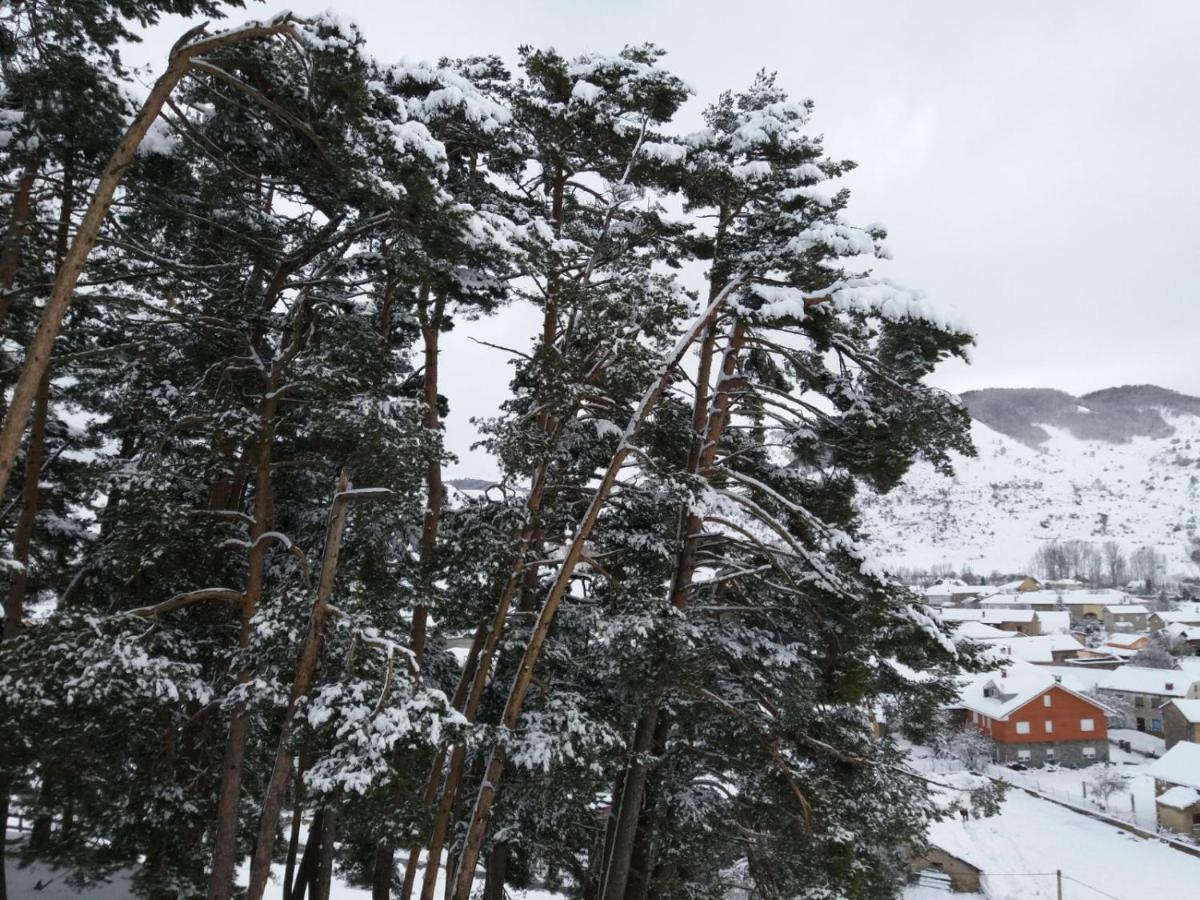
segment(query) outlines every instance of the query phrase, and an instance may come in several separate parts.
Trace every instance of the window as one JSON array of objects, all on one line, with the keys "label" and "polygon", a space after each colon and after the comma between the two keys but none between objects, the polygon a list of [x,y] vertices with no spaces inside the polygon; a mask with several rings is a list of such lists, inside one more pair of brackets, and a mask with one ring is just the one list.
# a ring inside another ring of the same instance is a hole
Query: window
[{"label": "window", "polygon": [[1095,730],[1094,718],[1085,718],[1080,720],[1080,726],[1081,730],[1086,732]]},{"label": "window", "polygon": [[1095,748],[1090,746],[1082,748],[1082,755],[1084,758],[1091,759],[1095,758],[1096,754]]},{"label": "window", "polygon": [[1016,724],[1016,734],[1030,734],[1030,723],[1027,721],[1018,721]]},{"label": "window", "polygon": [[1055,759],[1056,755],[1055,748],[1051,747],[1045,750],[1045,755],[1046,759],[1051,760]]},{"label": "window", "polygon": [[1047,693],[1043,697],[1043,705],[1046,707],[1050,707],[1052,704],[1052,700],[1051,695]]},{"label": "window", "polygon": [[1139,695],[1134,697],[1134,706],[1138,708],[1144,708],[1146,705],[1145,698]]},{"label": "window", "polygon": [[1031,757],[1031,751],[1027,750],[1018,750],[1017,756],[1018,760],[1029,760]]},{"label": "window", "polygon": [[1049,720],[1044,721],[1045,733],[1053,733],[1053,722]]},{"label": "window", "polygon": [[1157,732],[1161,732],[1163,727],[1162,719],[1151,719],[1151,730]]}]

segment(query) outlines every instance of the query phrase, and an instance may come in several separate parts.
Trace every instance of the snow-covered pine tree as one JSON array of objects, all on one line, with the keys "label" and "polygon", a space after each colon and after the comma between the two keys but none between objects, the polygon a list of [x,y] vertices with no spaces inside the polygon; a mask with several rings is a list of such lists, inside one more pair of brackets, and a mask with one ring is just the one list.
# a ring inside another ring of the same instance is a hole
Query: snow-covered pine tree
[{"label": "snow-covered pine tree", "polygon": [[[675,416],[691,434],[661,461],[650,457],[640,479],[661,480],[690,495],[681,522],[669,592],[638,599],[641,621],[614,634],[641,637],[649,614],[654,640],[632,654],[641,670],[635,684],[645,709],[632,736],[633,765],[622,774],[609,836],[601,850],[601,897],[681,894],[720,882],[711,868],[700,878],[667,876],[651,890],[658,853],[646,799],[652,761],[669,755],[673,729],[702,720],[739,745],[728,768],[706,773],[717,783],[736,782],[735,759],[797,812],[781,817],[770,851],[796,843],[810,885],[847,876],[829,842],[844,834],[829,815],[830,838],[821,844],[811,826],[816,811],[834,812],[838,792],[800,783],[797,773],[814,761],[829,767],[857,765],[852,797],[871,783],[881,833],[918,839],[923,806],[892,803],[876,781],[895,785],[899,759],[888,743],[872,741],[867,709],[880,695],[905,688],[886,663],[904,648],[946,675],[953,656],[937,629],[867,565],[854,534],[853,494],[858,479],[889,488],[918,454],[944,466],[947,446],[967,448],[964,415],[955,403],[919,382],[938,361],[964,348],[970,338],[939,320],[910,292],[840,270],[839,257],[878,254],[883,231],[853,228],[839,218],[846,194],[827,195],[816,184],[844,170],[801,132],[809,107],[789,102],[764,75],[745,96],[724,98],[709,114],[709,130],[690,139],[687,192],[696,209],[716,212],[717,225],[707,242],[713,258],[709,313],[702,323],[701,361],[691,416]],[[610,507],[625,507],[640,476],[618,473],[642,427],[652,436],[659,397],[651,390],[634,418],[581,522],[540,616],[504,711],[504,725],[516,727],[535,664],[574,570],[602,546]],[[456,897],[467,897],[470,855],[486,825],[512,737],[502,733],[490,755],[459,870]],[[706,563],[724,599],[693,610],[702,545]],[[894,863],[882,852],[861,866],[863,884],[894,884]],[[745,860],[754,852],[736,829],[728,840],[727,864]],[[711,842],[687,866],[718,863]],[[723,809],[719,820],[750,827],[733,810]],[[922,691],[933,702],[947,687]],[[670,816],[668,798],[654,816]],[[654,798],[669,785],[653,784]],[[787,866],[771,877],[784,882]]]},{"label": "snow-covered pine tree", "polygon": [[[0,765],[38,825],[34,853],[65,863],[80,880],[136,864],[135,891],[150,897],[233,896],[235,864],[252,855],[249,897],[262,897],[271,863],[285,863],[285,896],[327,897],[335,864],[379,898],[415,891],[419,847],[430,851],[421,896],[430,900],[443,854],[451,892],[466,900],[482,859],[487,900],[534,879],[583,898],[720,897],[732,881],[754,896],[893,896],[900,856],[935,810],[890,739],[871,732],[876,709],[900,710],[909,730],[928,729],[959,657],[926,615],[866,559],[853,504],[860,485],[887,490],[919,457],[945,467],[948,449],[968,451],[963,410],[921,379],[970,340],[912,293],[868,274],[885,234],[845,223],[846,194],[827,185],[848,169],[804,133],[810,106],[789,101],[768,76],[710,108],[703,132],[674,138],[664,130],[688,92],[650,45],[572,59],[526,48],[514,79],[495,58],[382,67],[364,54],[362,35],[329,16],[288,23],[289,39],[229,43],[195,60],[127,173],[72,302],[39,428],[57,468],[11,506],[29,523],[30,590],[58,601],[0,645],[0,723],[10,735]],[[83,199],[129,114],[112,60],[86,114],[52,127],[53,103],[31,116],[6,92],[4,169],[12,184],[0,261],[11,353],[21,349]],[[528,347],[513,348],[513,398],[482,431],[505,476],[482,497],[444,497],[440,337],[456,321],[514,299],[535,305],[543,323]],[[5,32],[11,71],[44,78],[41,67]],[[674,270],[707,262],[707,289],[685,294]],[[122,4],[136,19],[200,3]],[[472,637],[464,662],[447,644]]]}]

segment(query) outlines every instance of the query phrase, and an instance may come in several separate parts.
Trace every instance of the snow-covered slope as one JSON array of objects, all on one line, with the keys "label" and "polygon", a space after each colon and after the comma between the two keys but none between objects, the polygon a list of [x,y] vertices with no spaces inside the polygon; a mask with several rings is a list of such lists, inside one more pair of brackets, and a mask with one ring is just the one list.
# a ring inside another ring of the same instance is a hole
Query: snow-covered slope
[{"label": "snow-covered slope", "polygon": [[[1114,389],[1063,403],[1061,392],[981,392],[963,397],[977,418],[972,427],[978,458],[957,458],[954,478],[941,477],[927,465],[916,466],[900,487],[887,496],[863,496],[864,517],[878,554],[892,566],[927,567],[945,562],[959,569],[969,565],[976,573],[1024,571],[1041,543],[1051,540],[1117,541],[1128,552],[1142,545],[1152,545],[1168,558],[1171,574],[1195,574],[1198,568],[1188,559],[1188,536],[1197,530],[1200,489],[1200,419],[1189,398],[1143,387]],[[1002,416],[996,413],[995,395],[1007,396]],[[1055,409],[1047,409],[1045,395],[1055,394]],[[1090,433],[1113,435],[1109,438],[1082,437]],[[977,420],[985,416],[995,428]],[[1098,425],[1086,428],[1092,416]]]}]

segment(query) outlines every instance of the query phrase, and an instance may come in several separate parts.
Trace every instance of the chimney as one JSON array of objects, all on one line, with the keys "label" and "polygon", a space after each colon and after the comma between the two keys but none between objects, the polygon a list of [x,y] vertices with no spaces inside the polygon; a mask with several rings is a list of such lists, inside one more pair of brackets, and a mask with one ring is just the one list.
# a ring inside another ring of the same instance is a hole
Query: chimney
[{"label": "chimney", "polygon": [[1005,679],[1007,676],[1007,672],[1006,670],[1002,670],[1000,674],[1002,679]]},{"label": "chimney", "polygon": [[1171,682],[1167,682],[1166,684],[1165,682],[1165,688],[1168,692],[1169,691],[1173,690],[1174,686],[1175,685]]}]

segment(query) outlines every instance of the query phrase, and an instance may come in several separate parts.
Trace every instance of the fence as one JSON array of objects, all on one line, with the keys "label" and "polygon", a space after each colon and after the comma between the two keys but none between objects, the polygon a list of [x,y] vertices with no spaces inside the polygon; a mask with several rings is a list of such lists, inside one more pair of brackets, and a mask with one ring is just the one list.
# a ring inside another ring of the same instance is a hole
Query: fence
[{"label": "fence", "polygon": [[1126,791],[1112,794],[1105,801],[1087,794],[1083,785],[1068,785],[1058,782],[1040,778],[1036,772],[1021,772],[994,766],[990,770],[990,774],[1013,785],[1026,788],[1070,806],[1074,806],[1089,812],[1100,812],[1110,817],[1152,830],[1157,828],[1155,809],[1152,802],[1139,805],[1135,793]]}]

